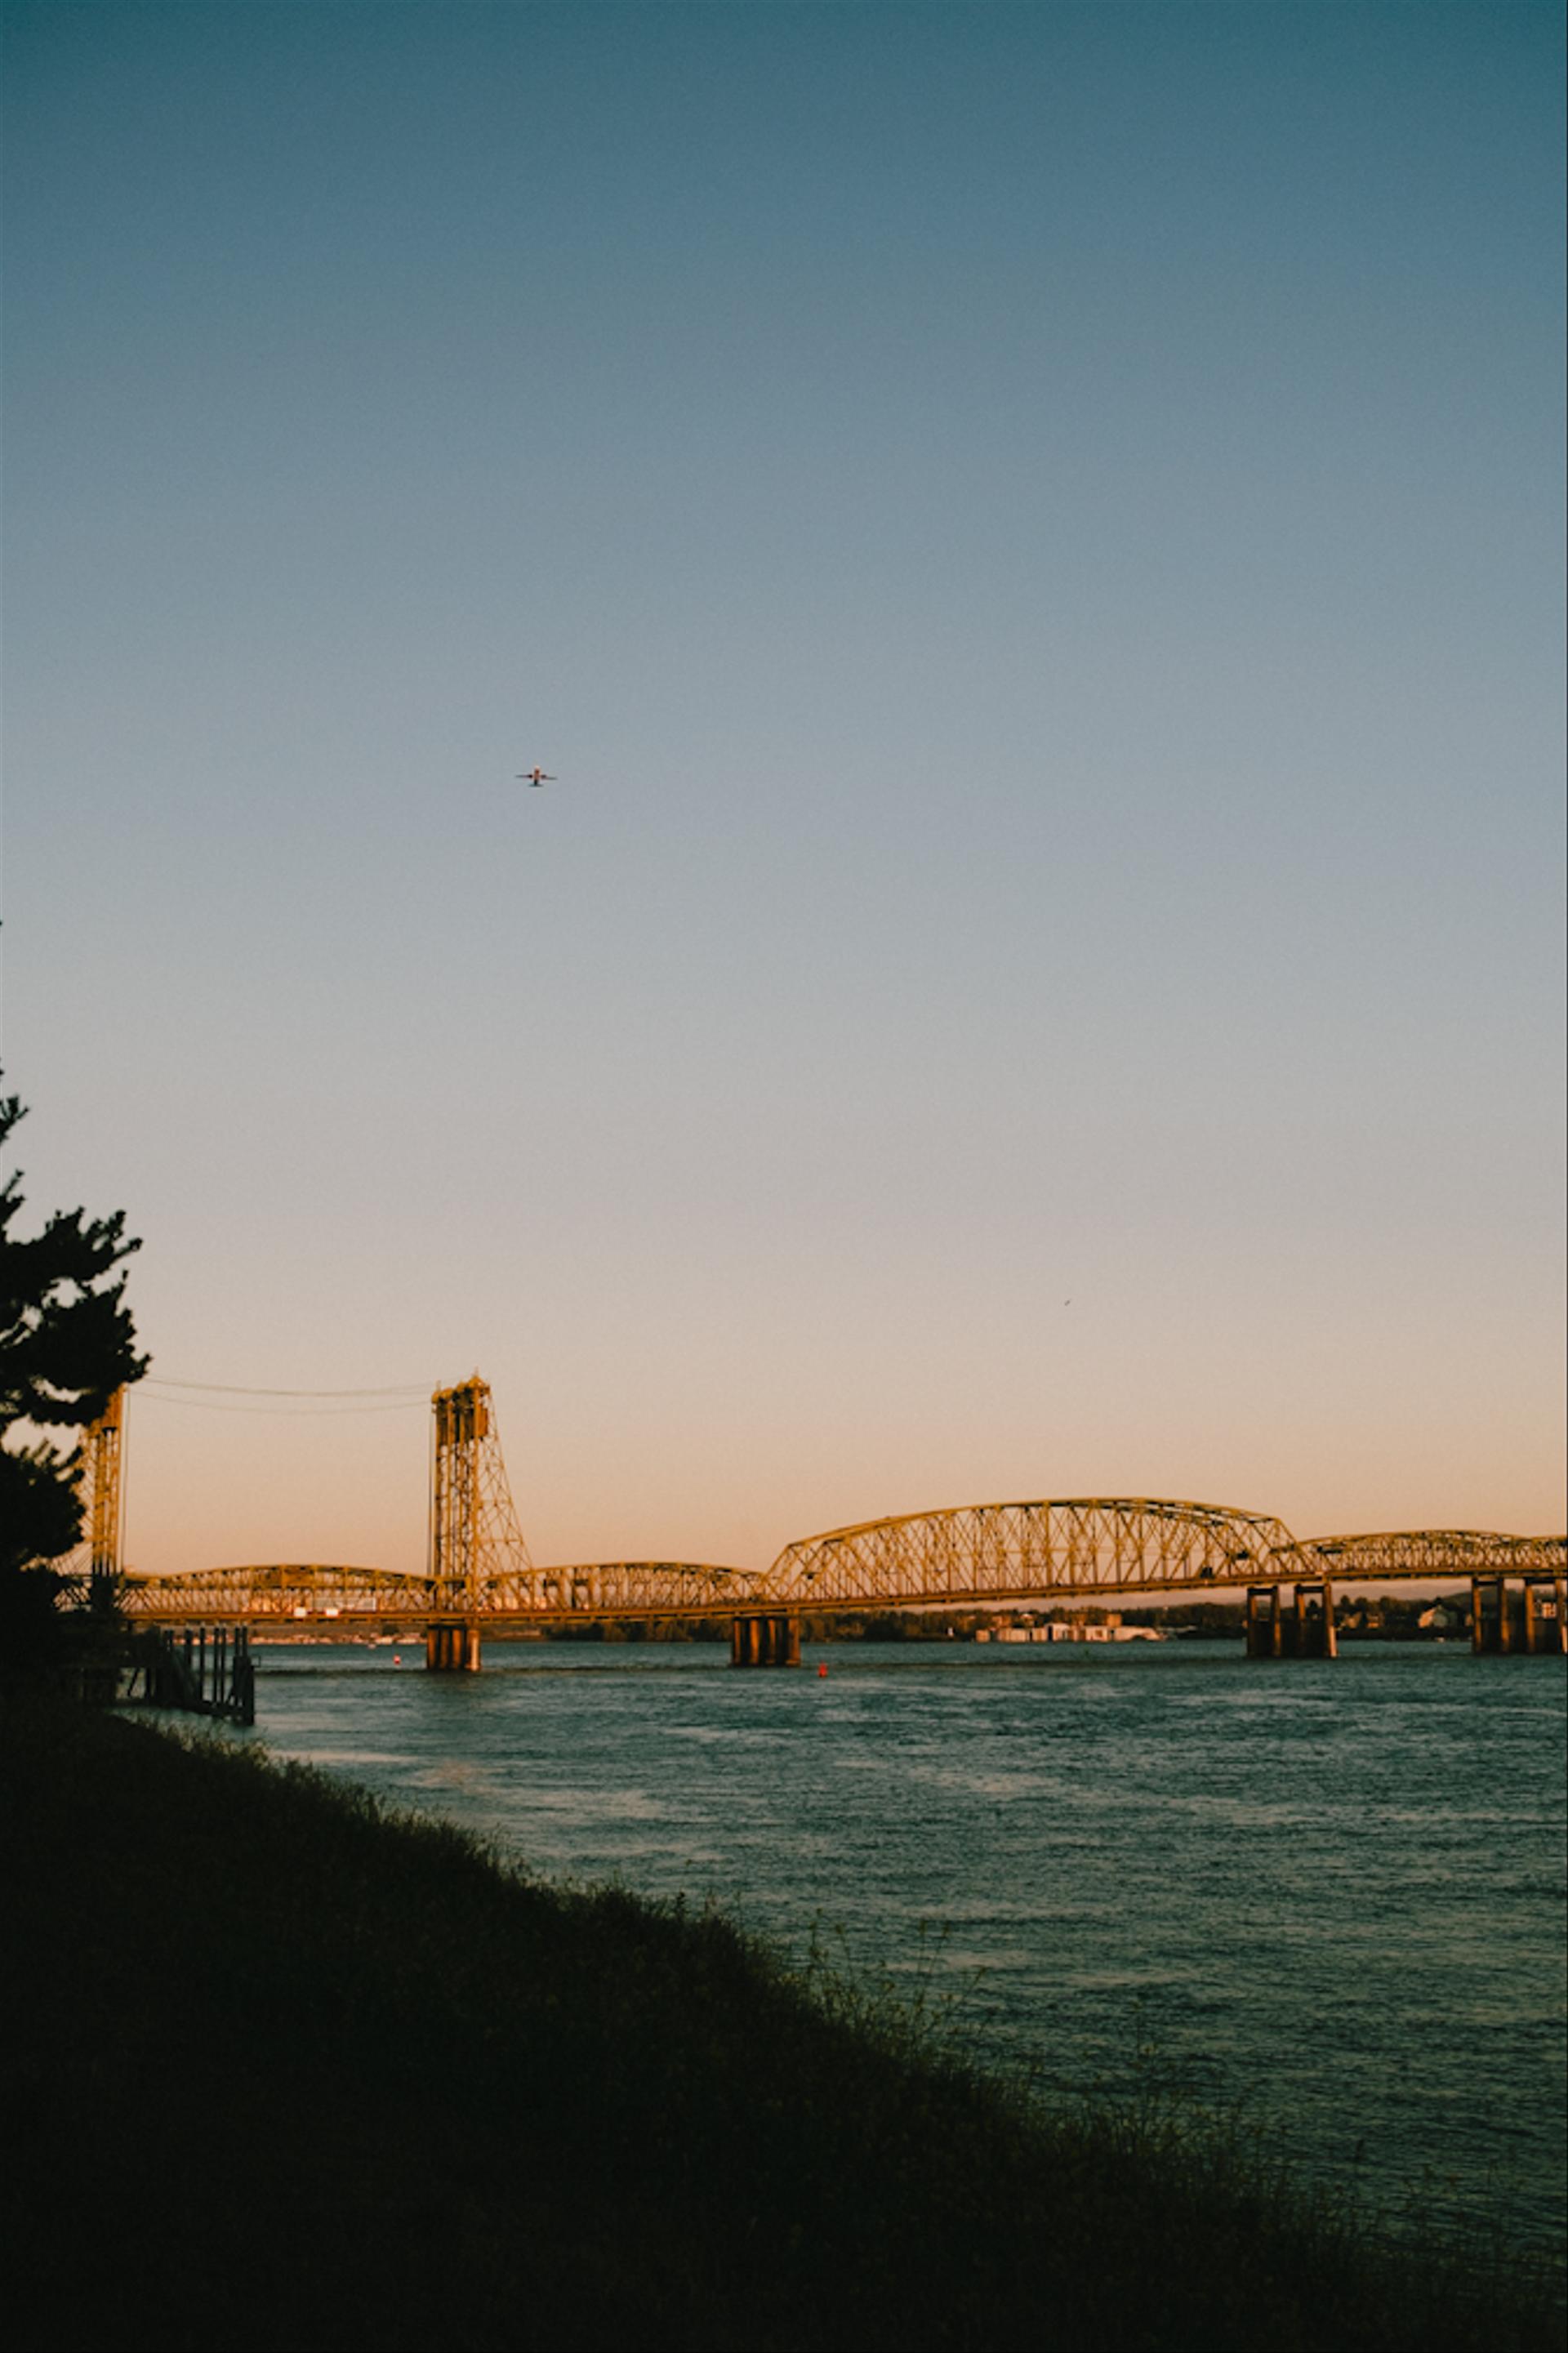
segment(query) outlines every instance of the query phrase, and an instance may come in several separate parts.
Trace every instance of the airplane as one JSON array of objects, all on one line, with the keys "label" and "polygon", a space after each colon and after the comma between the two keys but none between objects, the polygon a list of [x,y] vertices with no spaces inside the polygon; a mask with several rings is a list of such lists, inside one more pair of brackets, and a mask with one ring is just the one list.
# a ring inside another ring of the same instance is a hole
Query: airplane
[{"label": "airplane", "polygon": [[543,782],[559,780],[536,766],[534,770],[528,772],[520,772],[515,780],[527,782],[532,786],[541,786]]}]

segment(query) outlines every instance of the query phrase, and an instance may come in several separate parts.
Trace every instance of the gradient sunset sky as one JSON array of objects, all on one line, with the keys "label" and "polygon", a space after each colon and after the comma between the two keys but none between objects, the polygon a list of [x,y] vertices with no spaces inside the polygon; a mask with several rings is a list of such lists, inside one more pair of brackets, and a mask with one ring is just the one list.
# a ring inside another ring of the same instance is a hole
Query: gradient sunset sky
[{"label": "gradient sunset sky", "polygon": [[492,1384],[518,1509],[539,1561],[657,1556],[763,1566],[788,1539],[877,1514],[984,1500],[1115,1493],[1198,1498],[1277,1513],[1300,1535],[1391,1526],[1563,1527],[1563,13],[1553,5],[362,5],[6,7],[6,1065],[30,1208],[122,1207],[143,1242],[129,1293],[160,1377],[294,1390],[409,1389],[331,1407],[144,1387],[132,1401],[129,1558],[144,1570],[294,1558],[416,1566],[423,1557],[428,1388],[479,1369]]}]

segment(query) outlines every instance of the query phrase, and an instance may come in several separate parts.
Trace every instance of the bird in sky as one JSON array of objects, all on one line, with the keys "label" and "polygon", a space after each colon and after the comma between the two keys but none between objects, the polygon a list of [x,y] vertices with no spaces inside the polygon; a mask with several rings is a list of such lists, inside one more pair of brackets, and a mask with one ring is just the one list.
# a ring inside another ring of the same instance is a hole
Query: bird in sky
[{"label": "bird in sky", "polygon": [[519,772],[516,780],[528,782],[531,786],[539,786],[547,781],[557,781],[556,777],[549,775],[536,766],[533,770],[527,772]]}]

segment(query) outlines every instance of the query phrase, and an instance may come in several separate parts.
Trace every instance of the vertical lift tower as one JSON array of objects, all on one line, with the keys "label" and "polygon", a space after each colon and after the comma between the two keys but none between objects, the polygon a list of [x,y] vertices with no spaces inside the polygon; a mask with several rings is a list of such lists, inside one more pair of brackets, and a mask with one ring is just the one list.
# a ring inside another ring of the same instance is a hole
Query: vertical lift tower
[{"label": "vertical lift tower", "polygon": [[488,1587],[501,1574],[532,1567],[512,1501],[491,1409],[489,1386],[476,1374],[466,1382],[434,1393],[429,1566],[434,1607],[426,1630],[426,1667],[440,1672],[477,1672],[480,1666],[480,1612]]}]

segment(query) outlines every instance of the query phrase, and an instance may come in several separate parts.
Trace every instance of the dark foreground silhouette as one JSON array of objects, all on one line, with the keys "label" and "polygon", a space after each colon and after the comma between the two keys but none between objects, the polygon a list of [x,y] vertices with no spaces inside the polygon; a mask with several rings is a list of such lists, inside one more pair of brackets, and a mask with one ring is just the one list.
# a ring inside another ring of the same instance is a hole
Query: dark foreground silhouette
[{"label": "dark foreground silhouette", "polygon": [[389,1820],[370,1798],[258,1758],[45,1700],[10,1698],[0,1719],[5,1902],[5,2331],[20,2353],[38,2348],[1059,2348],[1059,2353],[1292,2353],[1292,2348],[1529,2348],[1559,2342],[1550,2282],[1475,2271],[1475,2246],[1437,2261],[1394,2253],[1240,2147],[1179,2120],[1102,2112],[1055,2120],[933,2043],[907,2016],[826,1979],[795,1977],[722,1918],[537,1885],[498,1867],[458,1832]]}]

